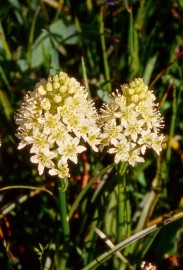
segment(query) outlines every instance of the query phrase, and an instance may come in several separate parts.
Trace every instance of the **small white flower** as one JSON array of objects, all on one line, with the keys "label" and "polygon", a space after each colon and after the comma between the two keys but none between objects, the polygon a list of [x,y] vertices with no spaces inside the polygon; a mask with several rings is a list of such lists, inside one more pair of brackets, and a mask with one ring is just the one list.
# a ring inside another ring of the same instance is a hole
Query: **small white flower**
[{"label": "small white flower", "polygon": [[118,105],[114,103],[113,103],[110,105],[104,104],[100,111],[101,111],[101,115],[102,121],[105,121],[106,122],[111,120],[114,119],[118,108]]},{"label": "small white flower", "polygon": [[143,126],[145,122],[146,121],[142,119],[138,120],[137,118],[133,118],[129,120],[127,125],[124,127],[126,128],[124,132],[124,135],[127,136],[131,136],[131,139],[135,142],[136,142],[139,135],[143,130]]},{"label": "small white flower", "polygon": [[32,146],[30,150],[30,153],[36,153],[40,151],[45,151],[45,150],[50,148],[50,143],[49,145],[47,135],[43,134],[42,132],[42,135],[39,131],[39,133],[36,132],[31,138],[31,142]]},{"label": "small white flower", "polygon": [[113,139],[113,140],[112,144],[113,142],[114,147],[110,148],[108,151],[109,153],[114,154],[115,154],[115,163],[119,163],[120,161],[124,162],[122,161],[127,161],[129,157],[129,153],[130,147],[125,137],[124,139],[120,141]]},{"label": "small white flower", "polygon": [[77,163],[77,154],[82,152],[86,150],[86,147],[79,145],[79,140],[76,136],[75,138],[71,139],[72,138],[66,139],[62,142],[59,142],[59,145],[58,152],[61,156],[61,161],[63,165],[66,164],[68,159],[69,159],[75,163]]},{"label": "small white flower", "polygon": [[55,131],[59,129],[61,125],[60,120],[60,115],[58,114],[53,115],[47,111],[46,111],[43,118],[39,122],[43,125],[44,129],[43,127],[43,133],[48,135],[49,134],[50,134],[54,133],[54,129]]},{"label": "small white flower", "polygon": [[67,138],[71,137],[72,138],[69,134],[69,132],[66,128],[64,124],[60,123],[59,128],[54,130],[55,131],[51,133],[48,137],[48,143],[50,143],[50,145],[54,145],[56,143],[58,146],[59,144],[59,143],[63,141]]},{"label": "small white flower", "polygon": [[46,168],[50,168],[54,166],[54,162],[51,160],[56,157],[57,153],[52,151],[52,152],[47,149],[46,150],[40,151],[35,154],[35,155],[31,157],[31,162],[34,163],[38,163],[38,170],[40,175],[43,174],[45,166]]},{"label": "small white flower", "polygon": [[117,88],[116,93],[112,93],[112,95],[114,99],[116,104],[121,108],[125,106],[126,106],[126,100],[125,96],[119,93],[118,89]]},{"label": "small white flower", "polygon": [[140,152],[140,151],[139,149],[135,149],[135,150],[130,151],[128,161],[130,165],[134,166],[136,162],[143,162],[145,161],[143,157],[139,156]]},{"label": "small white flower", "polygon": [[158,155],[159,155],[162,149],[162,144],[165,139],[165,137],[162,133],[160,136],[156,136],[156,137],[152,143],[152,147],[156,152]]},{"label": "small white flower", "polygon": [[76,131],[78,127],[81,119],[79,118],[83,116],[81,116],[78,114],[77,113],[77,112],[73,110],[74,111],[69,111],[68,114],[63,117],[63,121],[64,123],[67,127],[69,131],[72,131],[76,129]]},{"label": "small white flower", "polygon": [[97,128],[94,132],[94,130],[89,132],[88,135],[87,141],[88,143],[92,148],[96,153],[98,151],[98,147],[97,146],[100,142],[99,136],[100,134],[100,130],[98,129]]},{"label": "small white flower", "polygon": [[122,139],[122,133],[121,135],[122,129],[123,129],[121,125],[117,125],[115,120],[114,119],[112,120],[108,123],[107,122],[104,128],[104,133],[100,136],[103,138],[108,138],[110,140],[114,139],[118,139],[118,140]]},{"label": "small white flower", "polygon": [[53,168],[49,170],[49,174],[53,176],[58,175],[58,177],[62,179],[65,178],[70,177],[69,171],[68,164],[62,165],[61,161],[59,161],[58,164],[58,170],[57,168]]},{"label": "small white flower", "polygon": [[133,119],[137,118],[139,114],[136,112],[134,108],[135,108],[135,104],[130,104],[130,105],[120,108],[120,121],[122,126],[124,125],[128,125],[128,122],[133,120]]},{"label": "small white flower", "polygon": [[138,144],[141,145],[141,153],[144,154],[146,150],[146,148],[148,148],[152,146],[152,142],[154,141],[157,136],[158,135],[152,132],[150,131],[152,130],[145,130],[147,131],[142,131],[140,139],[138,140]]}]

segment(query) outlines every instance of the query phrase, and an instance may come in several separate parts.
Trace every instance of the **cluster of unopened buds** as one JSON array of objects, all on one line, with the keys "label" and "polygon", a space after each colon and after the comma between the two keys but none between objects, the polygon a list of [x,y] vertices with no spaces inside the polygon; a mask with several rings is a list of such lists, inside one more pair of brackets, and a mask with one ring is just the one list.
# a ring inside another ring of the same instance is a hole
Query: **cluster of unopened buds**
[{"label": "cluster of unopened buds", "polygon": [[128,85],[123,85],[121,89],[112,94],[112,103],[104,105],[98,113],[93,102],[88,100],[88,95],[86,89],[74,78],[70,78],[64,71],[59,73],[37,83],[33,92],[28,92],[15,118],[16,124],[19,126],[17,130],[17,136],[20,140],[18,148],[20,149],[30,144],[31,162],[38,163],[38,169],[40,176],[44,171],[44,167],[48,168],[49,175],[57,175],[61,178],[70,177],[68,162],[72,162],[77,163],[79,154],[86,150],[87,143],[94,151],[102,150],[106,146],[109,154],[113,154],[115,163],[121,162],[127,162],[133,166],[137,162],[144,162],[143,156],[147,148],[153,148],[158,155],[162,149],[162,144],[164,140],[164,136],[158,133],[163,126],[163,121],[158,110],[154,95],[143,82],[143,79],[136,79]]}]

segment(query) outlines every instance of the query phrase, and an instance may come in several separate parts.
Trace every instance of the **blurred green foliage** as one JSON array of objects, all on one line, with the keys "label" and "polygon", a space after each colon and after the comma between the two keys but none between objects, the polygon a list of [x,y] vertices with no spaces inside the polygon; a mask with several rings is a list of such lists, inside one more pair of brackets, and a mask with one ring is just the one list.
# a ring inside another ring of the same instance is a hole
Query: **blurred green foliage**
[{"label": "blurred green foliage", "polygon": [[[182,172],[183,156],[183,97],[182,93],[183,87],[183,0],[175,1],[132,0],[80,1],[9,0],[0,2],[0,133],[2,144],[0,151],[0,187],[16,185],[29,185],[48,188],[57,196],[57,179],[45,173],[43,177],[39,176],[35,166],[31,164],[28,149],[17,150],[18,141],[15,135],[16,131],[14,115],[27,91],[33,90],[36,82],[59,70],[63,70],[84,84],[88,83],[91,95],[98,107],[109,92],[137,77],[143,77],[145,82],[154,90],[161,107],[165,120],[164,132],[167,137],[167,146],[159,159],[150,151],[146,156],[146,162],[128,171],[126,190],[124,194],[125,206],[124,229],[121,235],[122,239],[147,226],[149,220],[159,220],[163,214],[183,207],[183,176]],[[0,191],[1,216],[0,223],[0,269],[43,269],[51,257],[51,264],[48,269],[56,269],[54,258],[56,251],[57,242],[62,243],[63,238],[57,204],[48,193],[19,189]],[[66,269],[81,269],[107,248],[104,242],[99,239],[92,228],[93,225],[100,228],[115,245],[120,236],[116,234],[116,213],[117,201],[116,188],[118,175],[112,169],[107,175],[96,180],[81,201],[70,222],[71,233],[70,246],[70,255]],[[124,251],[130,263],[137,267],[144,258],[161,265],[165,253],[180,257],[180,267],[170,269],[180,269],[183,258],[182,248],[183,234],[181,230],[183,220],[161,229],[153,242],[151,236]],[[72,169],[72,175],[67,192],[68,210],[71,206],[85,185],[85,179],[90,180],[93,175],[112,162],[111,158],[102,154],[93,154],[88,150],[87,155],[82,156],[78,165]],[[129,269],[127,265],[114,258],[99,267],[99,269]],[[148,220],[142,220],[138,223],[148,202],[150,204]],[[155,179],[160,179],[154,188]],[[41,255],[41,266],[38,259]],[[28,197],[22,201],[23,195]]]}]

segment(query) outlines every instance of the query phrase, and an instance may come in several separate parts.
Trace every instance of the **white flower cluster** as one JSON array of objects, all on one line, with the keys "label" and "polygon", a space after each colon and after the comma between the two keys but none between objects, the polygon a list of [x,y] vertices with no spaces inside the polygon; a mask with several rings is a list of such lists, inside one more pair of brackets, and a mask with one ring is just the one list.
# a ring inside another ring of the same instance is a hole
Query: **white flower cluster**
[{"label": "white flower cluster", "polygon": [[77,155],[87,149],[82,144],[82,142],[86,142],[92,147],[94,151],[98,151],[97,145],[101,142],[99,141],[100,130],[97,125],[98,117],[96,110],[92,102],[87,100],[87,92],[84,87],[80,85],[76,79],[68,77],[66,73],[60,71],[58,74],[49,77],[48,81],[42,80],[36,86],[33,92],[29,92],[25,97],[23,102],[15,118],[16,124],[19,125],[16,136],[21,140],[18,148],[21,149],[27,145],[31,145],[30,151],[33,155],[30,160],[34,163],[38,163],[38,168],[40,176],[43,172],[45,167],[49,169],[49,175],[58,175],[60,178],[69,177],[68,159],[77,164]]},{"label": "white flower cluster", "polygon": [[16,122],[19,126],[17,130],[17,136],[21,141],[18,148],[21,149],[27,145],[31,146],[30,151],[33,155],[30,160],[34,163],[38,163],[39,174],[43,173],[45,167],[49,169],[49,175],[58,175],[60,178],[69,177],[68,159],[77,164],[77,155],[87,149],[82,142],[86,142],[91,146],[94,151],[98,151],[98,144],[102,150],[106,145],[108,148],[108,152],[115,155],[114,162],[127,162],[133,166],[137,162],[144,162],[143,156],[147,148],[153,148],[158,155],[162,149],[162,144],[164,140],[164,135],[158,133],[163,126],[163,120],[158,110],[154,95],[143,82],[142,78],[137,78],[128,85],[123,85],[121,89],[112,94],[112,101],[109,105],[104,104],[101,110],[100,119],[92,101],[87,100],[87,93],[84,87],[79,84],[76,79],[68,77],[63,71],[57,74],[49,77],[48,81],[42,80],[37,84],[33,92],[29,92],[25,97],[23,102],[15,118]]},{"label": "white flower cluster", "polygon": [[150,91],[141,78],[137,78],[128,85],[121,86],[121,90],[112,94],[112,102],[108,105],[105,104],[101,110],[101,120],[102,136],[101,134],[102,142],[102,147],[107,146],[109,147],[108,153],[115,154],[115,163],[121,162],[127,162],[133,166],[134,166],[135,162],[143,162],[144,158],[140,155],[144,155],[147,148],[152,148],[158,155],[162,149],[162,144],[164,140],[164,136],[159,134],[160,127],[163,127],[163,120],[157,108],[158,104],[155,103],[155,95]]}]

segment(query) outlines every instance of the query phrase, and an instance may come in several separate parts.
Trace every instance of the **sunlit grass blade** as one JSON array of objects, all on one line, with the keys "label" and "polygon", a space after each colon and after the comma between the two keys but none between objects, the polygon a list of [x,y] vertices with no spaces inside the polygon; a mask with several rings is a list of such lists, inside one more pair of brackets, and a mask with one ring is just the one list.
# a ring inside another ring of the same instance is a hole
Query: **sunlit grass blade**
[{"label": "sunlit grass blade", "polygon": [[107,91],[110,92],[112,88],[110,80],[110,70],[108,61],[107,52],[106,44],[105,40],[104,23],[104,15],[103,17],[104,11],[104,6],[101,6],[100,10],[99,19],[100,31],[100,35],[102,51],[103,62],[104,66],[105,76],[106,80],[109,81],[107,85],[106,86]]},{"label": "sunlit grass blade", "polygon": [[120,243],[116,245],[115,246],[113,249],[103,253],[103,254],[99,256],[93,261],[82,269],[83,270],[93,270],[97,268],[106,261],[110,259],[112,255],[117,252],[125,248],[125,247],[138,240],[153,232],[157,231],[162,226],[166,225],[175,221],[178,219],[183,218],[183,212],[178,212],[180,213],[176,213],[168,219],[164,221],[164,219],[160,224],[154,225],[152,225],[152,226],[145,229],[126,239]]},{"label": "sunlit grass blade", "polygon": [[13,112],[13,107],[12,109],[11,103],[8,98],[6,93],[1,90],[0,91],[0,102],[4,109],[4,113],[5,113],[7,119],[10,120],[11,116]]},{"label": "sunlit grass blade", "polygon": [[155,64],[157,60],[158,56],[156,53],[153,57],[151,57],[147,63],[147,64],[145,68],[144,74],[143,75],[144,83],[148,85],[150,81],[152,75],[153,69],[154,71]]},{"label": "sunlit grass blade", "polygon": [[28,45],[27,60],[28,66],[30,66],[31,60],[31,54],[32,46],[34,39],[34,34],[36,25],[36,21],[38,17],[38,15],[40,11],[40,7],[38,6],[35,12],[32,22],[29,36]]},{"label": "sunlit grass blade", "polygon": [[6,58],[7,60],[11,60],[12,58],[12,54],[8,45],[5,34],[4,33],[4,32],[1,21],[0,22],[0,39],[5,52]]},{"label": "sunlit grass blade", "polygon": [[[94,229],[98,236],[104,241],[105,241],[106,245],[110,248],[112,248],[110,249],[114,248],[114,244],[112,243],[110,239],[108,239],[106,235],[99,229],[95,227]],[[125,264],[128,265],[129,269],[131,270],[135,270],[135,268],[131,265],[130,264],[128,260],[118,251],[117,251],[115,255]]]},{"label": "sunlit grass blade", "polygon": [[85,86],[87,90],[88,94],[88,99],[92,98],[91,97],[91,95],[88,81],[86,69],[85,62],[83,56],[81,57],[82,65],[82,69],[83,75]]}]

